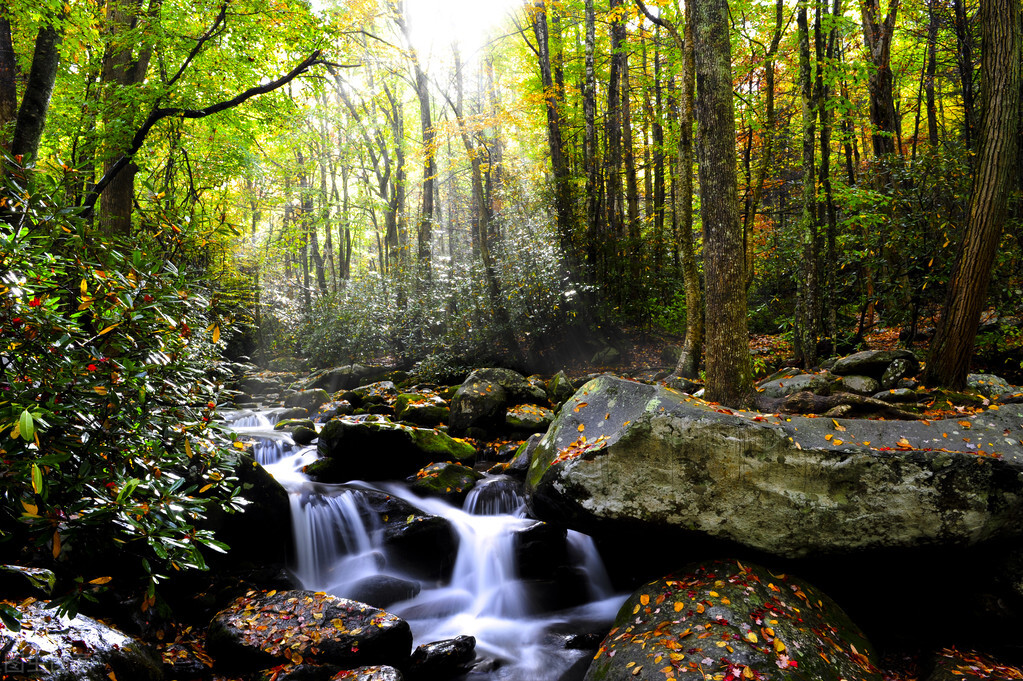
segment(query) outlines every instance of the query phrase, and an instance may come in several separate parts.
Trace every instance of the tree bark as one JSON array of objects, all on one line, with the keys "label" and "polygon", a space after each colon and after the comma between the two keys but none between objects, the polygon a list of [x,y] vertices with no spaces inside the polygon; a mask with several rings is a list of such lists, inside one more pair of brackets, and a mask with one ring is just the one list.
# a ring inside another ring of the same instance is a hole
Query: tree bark
[{"label": "tree bark", "polygon": [[692,16],[697,92],[696,115],[700,131],[698,152],[701,208],[704,229],[706,288],[706,316],[715,322],[707,325],[706,362],[706,399],[737,408],[751,405],[754,395],[747,326],[746,275],[736,181],[735,128],[728,9],[726,0],[705,0],[693,5]]},{"label": "tree bark", "polygon": [[59,63],[60,47],[63,37],[63,23],[66,17],[66,10],[62,10],[61,14],[51,23],[40,27],[36,38],[32,62],[26,87],[18,113],[14,134],[11,144],[11,153],[15,156],[21,156],[26,163],[36,160],[44,128]]},{"label": "tree bark", "polygon": [[954,24],[957,44],[956,59],[962,94],[964,119],[963,126],[963,133],[966,149],[973,149],[975,142],[975,131],[977,127],[976,114],[974,69],[973,58],[973,39],[970,23],[963,0],[953,0]]},{"label": "tree bark", "polygon": [[959,248],[937,332],[933,341],[925,377],[927,384],[961,389],[965,384],[974,343],[1006,212],[1018,144],[1018,132],[1020,85],[1020,0],[981,0],[982,65],[985,112],[981,127],[981,140],[965,235]]},{"label": "tree bark", "polygon": [[[0,14],[0,128],[3,128],[15,120],[17,113],[17,63],[13,45],[10,21],[8,17]],[[5,148],[9,148],[9,140],[5,137],[2,141]]]},{"label": "tree bark", "polygon": [[[862,18],[865,48],[872,67],[868,80],[870,118],[872,125],[872,146],[875,161],[889,161],[896,152],[896,140],[900,137],[897,129],[898,123],[894,103],[894,80],[890,65],[891,44],[900,0],[891,0],[887,15],[882,18],[879,0],[861,0]],[[882,173],[885,182],[888,174]]]},{"label": "tree bark", "polygon": [[811,60],[807,0],[799,0],[797,12],[799,51],[799,85],[801,97],[802,127],[802,208],[797,230],[801,253],[800,267],[796,268],[797,286],[796,319],[794,342],[796,356],[804,368],[811,369],[817,365],[817,343],[819,332],[819,318],[818,314],[820,290],[818,278],[818,246],[817,189],[815,147],[817,104]]}]

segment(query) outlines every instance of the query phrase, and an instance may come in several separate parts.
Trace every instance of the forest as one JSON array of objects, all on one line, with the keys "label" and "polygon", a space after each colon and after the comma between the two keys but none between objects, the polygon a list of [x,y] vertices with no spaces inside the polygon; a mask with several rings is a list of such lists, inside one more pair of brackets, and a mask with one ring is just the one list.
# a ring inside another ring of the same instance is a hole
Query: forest
[{"label": "forest", "polygon": [[[961,392],[971,372],[986,371],[1023,384],[1023,185],[1020,3],[1010,0],[517,0],[480,3],[464,0],[3,0],[0,8],[0,548],[61,568],[60,609],[71,614],[107,597],[109,551],[126,557],[114,579],[132,582],[142,612],[168,606],[158,586],[177,571],[203,570],[228,548],[206,516],[247,506],[236,462],[250,446],[220,419],[230,363],[247,361],[262,369],[385,366],[423,384],[457,385],[474,369],[503,366],[526,375],[659,366],[659,380],[731,409],[763,406],[754,383],[782,367],[814,372],[824,361],[875,345],[914,349],[923,362],[922,385]],[[18,608],[0,601],[2,622],[17,628]]]}]

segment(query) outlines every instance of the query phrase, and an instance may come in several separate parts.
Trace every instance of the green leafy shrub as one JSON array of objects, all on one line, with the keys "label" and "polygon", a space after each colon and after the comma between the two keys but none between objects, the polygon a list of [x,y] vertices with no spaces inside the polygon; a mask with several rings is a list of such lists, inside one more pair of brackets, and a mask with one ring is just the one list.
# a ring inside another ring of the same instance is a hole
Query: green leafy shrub
[{"label": "green leafy shrub", "polygon": [[81,598],[94,599],[94,591],[111,581],[127,592],[139,588],[145,608],[156,603],[156,583],[171,572],[206,568],[202,547],[222,551],[227,548],[199,525],[209,504],[230,510],[240,504],[229,464],[230,441],[212,422],[218,389],[206,371],[219,343],[219,327],[209,317],[209,301],[185,274],[159,256],[160,247],[138,236],[130,246],[114,243],[94,232],[69,209],[60,209],[43,193],[23,190],[10,181],[10,173],[0,201],[0,465],[0,538],[7,556],[25,544],[28,559],[52,568],[65,578],[60,607],[74,613]]}]

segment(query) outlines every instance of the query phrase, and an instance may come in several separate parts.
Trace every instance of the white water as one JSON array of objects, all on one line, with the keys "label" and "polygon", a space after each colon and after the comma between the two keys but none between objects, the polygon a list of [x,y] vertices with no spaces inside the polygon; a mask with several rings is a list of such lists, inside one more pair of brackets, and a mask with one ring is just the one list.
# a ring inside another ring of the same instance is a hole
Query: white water
[{"label": "white water", "polygon": [[[357,482],[344,487],[311,483],[301,472],[302,467],[316,458],[315,447],[297,448],[286,434],[273,431],[270,422],[256,414],[248,414],[231,425],[240,434],[257,439],[256,458],[289,490],[296,541],[296,564],[292,571],[303,588],[345,595],[369,578],[382,576],[419,583],[421,590],[416,597],[384,607],[409,621],[416,645],[463,635],[475,636],[477,657],[497,660],[496,668],[488,674],[473,673],[472,679],[512,681],[556,681],[587,652],[570,650],[550,631],[584,633],[610,623],[626,596],[614,593],[591,538],[576,532],[568,532],[568,552],[574,567],[585,580],[589,603],[554,613],[516,573],[513,534],[537,522],[526,517],[525,502],[510,479],[492,478],[477,484],[461,510],[439,499],[415,497],[402,483],[371,485]],[[383,542],[383,528],[365,506],[366,496],[352,485],[397,496],[423,512],[447,519],[460,539],[450,582],[443,584],[420,580],[390,564]]]}]

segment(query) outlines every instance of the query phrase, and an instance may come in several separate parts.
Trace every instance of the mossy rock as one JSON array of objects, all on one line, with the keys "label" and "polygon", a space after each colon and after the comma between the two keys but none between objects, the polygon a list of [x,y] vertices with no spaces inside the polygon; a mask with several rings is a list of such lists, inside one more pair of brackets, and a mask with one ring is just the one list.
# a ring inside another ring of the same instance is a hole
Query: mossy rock
[{"label": "mossy rock", "polygon": [[399,420],[422,426],[433,427],[441,424],[447,421],[450,411],[448,403],[438,396],[414,393],[404,393],[397,397],[394,404],[394,413]]},{"label": "mossy rock", "polygon": [[274,425],[274,430],[291,432],[298,427],[315,428],[313,421],[309,419],[288,418],[290,419],[283,419]]},{"label": "mossy rock", "polygon": [[442,498],[453,504],[460,505],[470,491],[481,478],[485,477],[468,466],[457,463],[437,462],[425,467],[418,472],[411,481],[410,487],[413,491],[422,496],[429,496]]},{"label": "mossy rock", "polygon": [[508,427],[514,430],[530,433],[536,433],[545,432],[554,420],[555,414],[551,409],[534,405],[518,405],[510,408],[506,411],[505,422]]},{"label": "mossy rock", "polygon": [[711,679],[755,679],[837,681],[848,679],[882,681],[873,648],[856,626],[831,598],[799,579],[752,564],[731,560],[695,564],[639,588],[623,605],[588,670],[584,681],[609,681],[634,677],[696,681]]},{"label": "mossy rock", "polygon": [[430,429],[414,428],[412,434],[413,440],[419,450],[435,461],[447,461],[470,464],[474,462],[477,452],[473,446],[464,440],[454,438],[440,431]]}]

